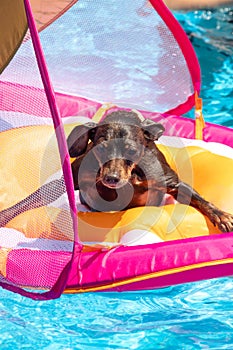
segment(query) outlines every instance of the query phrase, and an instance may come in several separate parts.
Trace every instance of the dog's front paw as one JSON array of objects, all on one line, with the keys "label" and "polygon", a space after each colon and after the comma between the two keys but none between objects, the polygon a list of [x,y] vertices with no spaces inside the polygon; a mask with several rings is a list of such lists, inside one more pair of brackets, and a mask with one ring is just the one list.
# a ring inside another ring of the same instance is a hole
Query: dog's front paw
[{"label": "dog's front paw", "polygon": [[212,223],[216,226],[223,232],[229,232],[233,231],[233,215],[219,210],[217,210],[212,212],[211,219]]},{"label": "dog's front paw", "polygon": [[224,232],[229,232],[233,231],[233,215],[224,212],[220,217],[220,224],[219,228]]}]

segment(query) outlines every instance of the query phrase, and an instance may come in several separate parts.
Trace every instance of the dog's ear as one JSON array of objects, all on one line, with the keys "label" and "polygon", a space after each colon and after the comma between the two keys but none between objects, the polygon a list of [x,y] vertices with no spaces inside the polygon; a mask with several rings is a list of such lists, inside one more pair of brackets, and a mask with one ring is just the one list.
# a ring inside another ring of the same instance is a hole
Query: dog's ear
[{"label": "dog's ear", "polygon": [[67,141],[69,152],[70,157],[74,158],[79,156],[83,154],[86,151],[88,143],[89,140],[93,140],[95,133],[97,124],[93,122],[90,122],[85,124],[77,126],[73,129],[68,137]]},{"label": "dog's ear", "polygon": [[144,134],[145,138],[153,141],[159,140],[157,139],[161,136],[165,130],[164,126],[162,124],[158,123],[155,122],[149,119],[145,119],[141,124],[141,127],[144,132]]}]

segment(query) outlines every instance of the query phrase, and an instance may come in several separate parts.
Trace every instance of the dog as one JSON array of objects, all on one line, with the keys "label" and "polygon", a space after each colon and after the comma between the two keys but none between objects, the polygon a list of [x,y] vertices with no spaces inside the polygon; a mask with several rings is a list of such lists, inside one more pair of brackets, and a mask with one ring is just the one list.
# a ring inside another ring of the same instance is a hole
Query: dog
[{"label": "dog", "polygon": [[[229,232],[233,230],[233,215],[225,212],[203,198],[190,186],[179,179],[175,171],[169,166],[164,155],[158,148],[155,143],[165,130],[162,124],[146,119],[142,120],[136,112],[121,110],[107,114],[105,119],[98,124],[91,122],[77,126],[72,130],[67,140],[70,157],[75,158],[71,166],[72,170],[74,189],[79,191],[81,203],[87,206],[94,211],[119,211],[140,206],[160,206],[166,193],[169,194],[180,203],[192,206],[208,217],[211,222],[223,232]],[[23,211],[49,204],[56,199],[57,193],[61,194],[65,192],[64,178],[48,183],[12,207],[6,209],[0,213],[0,226],[4,226],[9,221]],[[51,190],[56,187],[56,191]]]}]

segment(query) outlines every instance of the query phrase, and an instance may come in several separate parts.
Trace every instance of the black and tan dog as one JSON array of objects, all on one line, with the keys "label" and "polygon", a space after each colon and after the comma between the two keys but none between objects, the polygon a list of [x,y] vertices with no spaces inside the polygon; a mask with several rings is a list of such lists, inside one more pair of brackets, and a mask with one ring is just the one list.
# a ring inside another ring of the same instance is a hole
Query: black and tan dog
[{"label": "black and tan dog", "polygon": [[[72,165],[74,188],[80,191],[81,202],[96,211],[117,211],[140,206],[160,206],[166,193],[172,195],[178,202],[193,206],[209,218],[211,222],[224,232],[233,231],[233,215],[222,211],[204,199],[186,183],[182,182],[168,164],[164,156],[154,142],[165,132],[163,126],[148,119],[142,121],[135,112],[119,111],[110,114],[103,121],[98,124],[91,122],[74,128],[67,140],[70,156],[76,158]],[[52,196],[52,192],[61,194],[64,190],[63,179],[53,181],[43,186],[22,201],[12,207],[0,212],[0,226],[4,225],[14,217],[24,211],[45,205],[55,200],[57,195]],[[52,187],[56,188],[56,191],[51,191]]]}]

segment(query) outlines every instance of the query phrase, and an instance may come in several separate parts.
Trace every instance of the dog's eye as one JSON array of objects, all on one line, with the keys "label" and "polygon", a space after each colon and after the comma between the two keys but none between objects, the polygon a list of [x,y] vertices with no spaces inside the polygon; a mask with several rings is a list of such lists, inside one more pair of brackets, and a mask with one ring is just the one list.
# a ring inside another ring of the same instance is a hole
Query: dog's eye
[{"label": "dog's eye", "polygon": [[127,151],[127,155],[132,157],[136,155],[137,155],[137,150],[135,149],[128,149]]},{"label": "dog's eye", "polygon": [[106,150],[107,149],[105,144],[101,143],[99,144],[98,144],[93,148],[93,152],[94,152],[97,158],[102,159],[104,156],[105,158]]},{"label": "dog's eye", "polygon": [[104,152],[106,148],[103,144],[99,144],[97,147],[98,152],[103,153]]},{"label": "dog's eye", "polygon": [[131,163],[136,161],[138,157],[138,153],[137,149],[128,149],[125,154],[125,157],[128,161],[129,162]]}]

